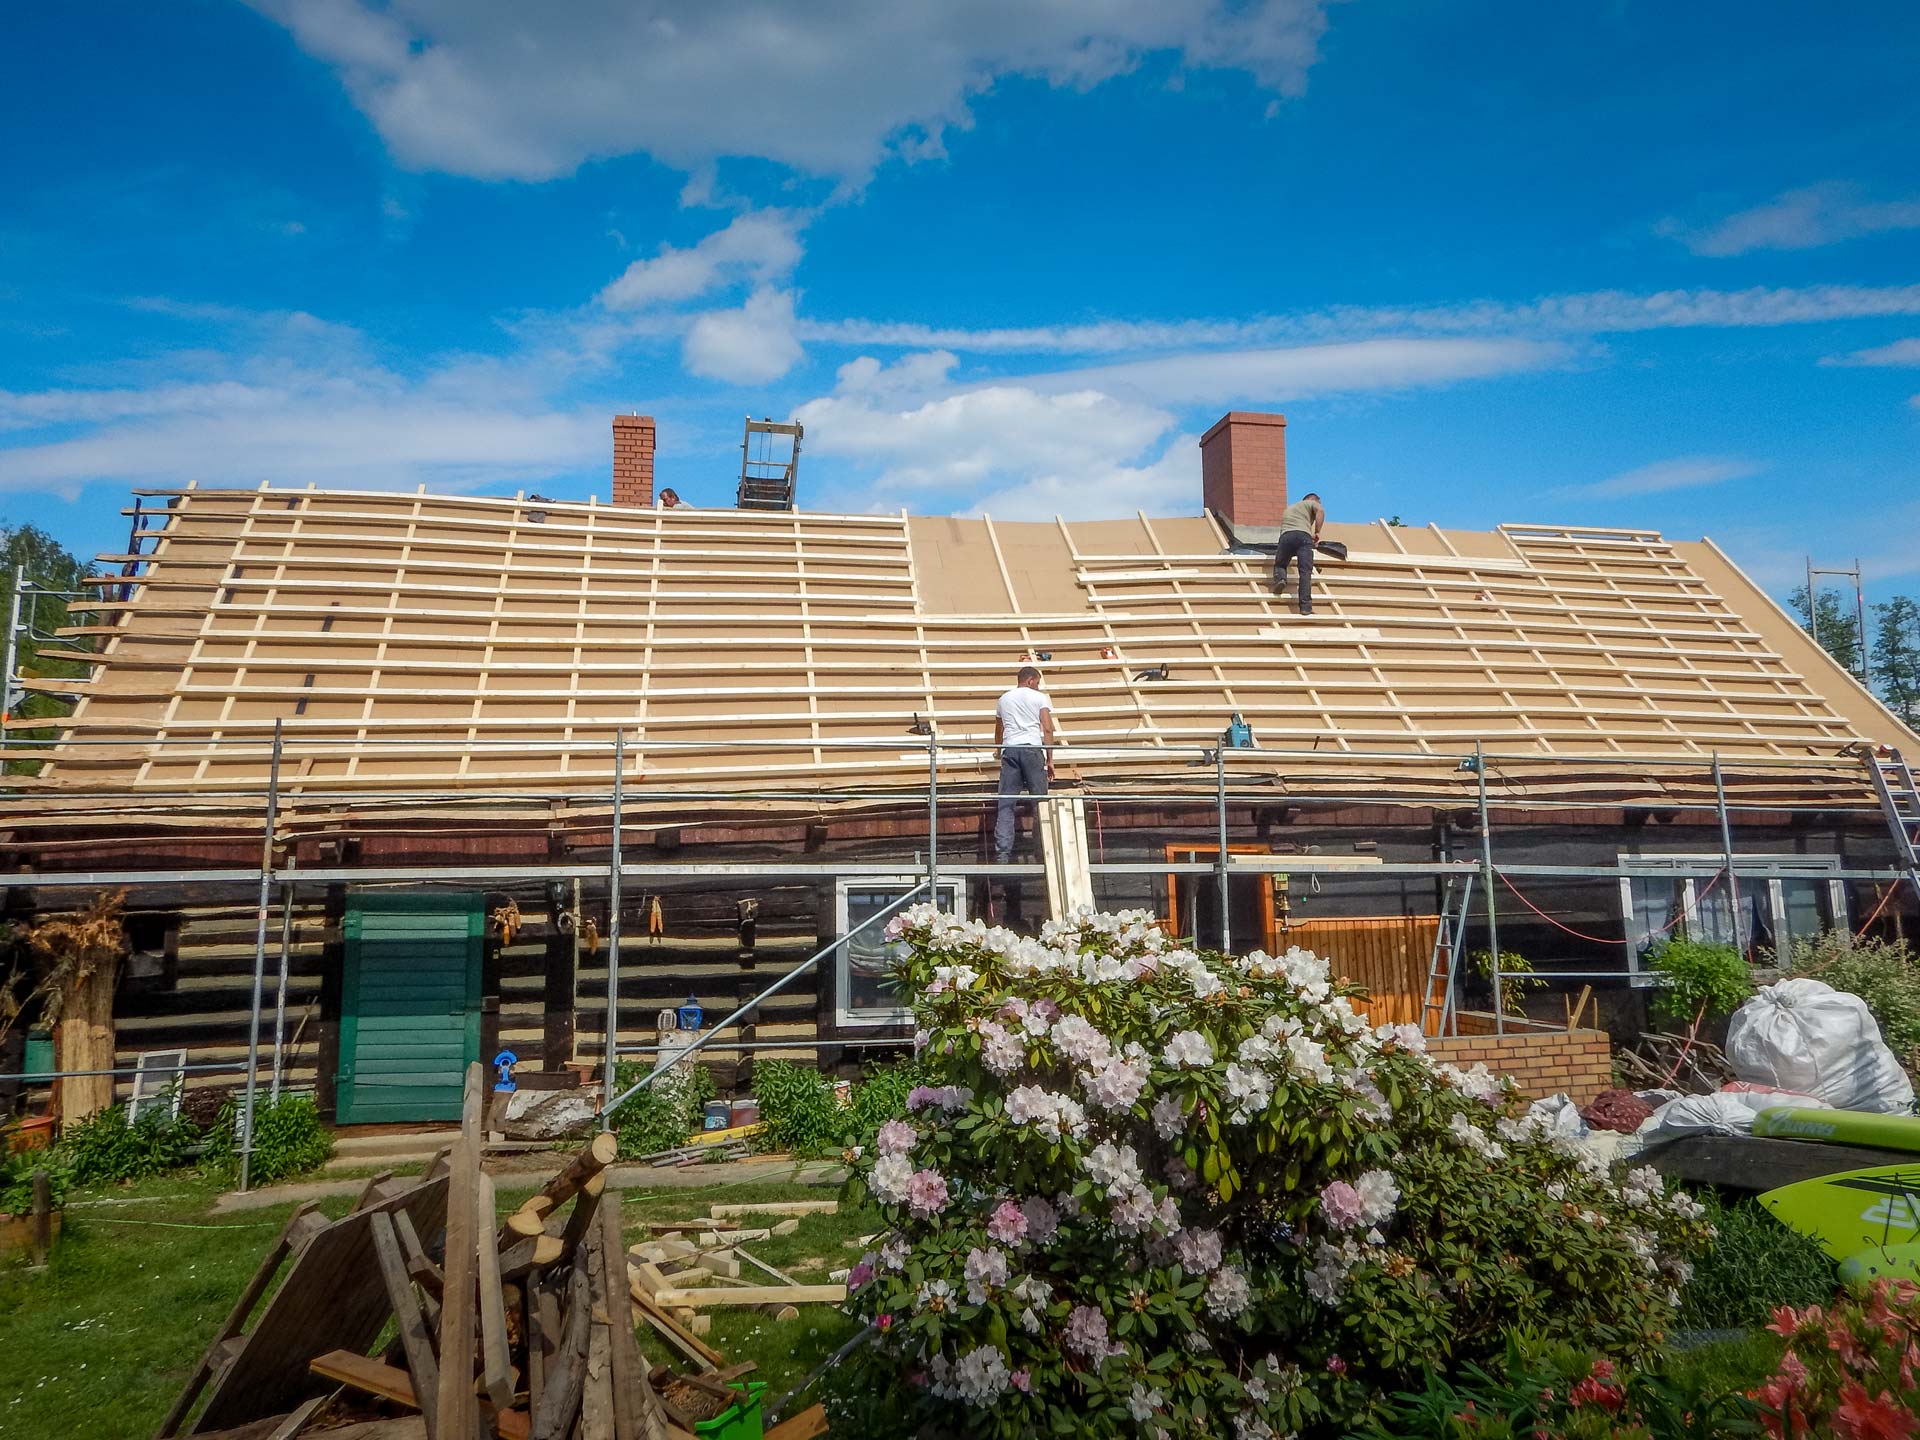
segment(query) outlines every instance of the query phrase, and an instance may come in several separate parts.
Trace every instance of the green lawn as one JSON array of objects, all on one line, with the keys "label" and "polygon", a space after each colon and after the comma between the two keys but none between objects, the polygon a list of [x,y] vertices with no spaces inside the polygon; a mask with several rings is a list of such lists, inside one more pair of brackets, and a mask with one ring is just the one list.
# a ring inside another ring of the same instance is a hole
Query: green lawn
[{"label": "green lawn", "polygon": [[[0,1437],[89,1436],[99,1440],[150,1435],[293,1206],[214,1215],[217,1184],[190,1176],[72,1195],[63,1233],[45,1272],[29,1271],[23,1254],[0,1261]],[[756,1361],[773,1397],[797,1380],[853,1333],[853,1323],[829,1307],[810,1306],[784,1325],[758,1312],[716,1310],[708,1341],[734,1362]],[[880,1227],[869,1212],[804,1217],[797,1233],[749,1246],[757,1256],[803,1282],[820,1283],[858,1258],[845,1243]],[[630,1221],[703,1217],[711,1204],[831,1198],[835,1191],[820,1186],[762,1183],[623,1193],[623,1217]],[[502,1211],[513,1209],[527,1192],[503,1176]],[[675,1360],[642,1329],[641,1345],[657,1361]],[[350,1196],[319,1202],[332,1217],[347,1212]],[[647,1236],[630,1225],[629,1244]]]}]

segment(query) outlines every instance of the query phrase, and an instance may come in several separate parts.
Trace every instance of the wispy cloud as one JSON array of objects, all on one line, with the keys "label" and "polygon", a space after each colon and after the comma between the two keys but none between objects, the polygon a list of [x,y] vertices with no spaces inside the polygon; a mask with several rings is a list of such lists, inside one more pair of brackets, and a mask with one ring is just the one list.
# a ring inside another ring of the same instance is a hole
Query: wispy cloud
[{"label": "wispy cloud", "polygon": [[1515,303],[1489,300],[1427,306],[1345,307],[1243,320],[1140,321],[1116,319],[1049,325],[977,329],[869,319],[801,320],[796,331],[800,340],[865,347],[950,350],[967,353],[1116,354],[1202,347],[1259,346],[1385,335],[1593,335],[1681,328],[1758,328],[1864,318],[1920,315],[1920,285],[1875,287],[1830,285],[1805,287],[1758,287],[1734,291],[1695,289],[1638,293],[1614,290],[1574,293]]},{"label": "wispy cloud", "polygon": [[745,282],[765,287],[790,275],[804,255],[799,235],[808,217],[794,211],[763,210],[743,214],[688,248],[665,245],[655,257],[635,261],[599,293],[599,303],[610,311],[629,311],[695,300],[717,289]]},{"label": "wispy cloud", "polygon": [[1884,346],[1856,351],[1849,354],[1822,358],[1821,364],[1829,366],[1888,367],[1920,366],[1920,338],[1908,338]]},{"label": "wispy cloud", "polygon": [[1920,228],[1920,200],[1870,201],[1856,184],[1830,182],[1787,191],[1763,204],[1728,215],[1710,224],[1696,227],[1671,218],[1656,227],[1659,233],[1677,239],[1696,255],[1727,258],[1761,250],[1805,250],[1873,234]]},{"label": "wispy cloud", "polygon": [[1757,475],[1766,467],[1758,462],[1734,456],[1690,455],[1663,460],[1620,473],[1589,485],[1572,488],[1566,493],[1594,498],[1620,498],[1644,496],[1678,490],[1707,487]]}]

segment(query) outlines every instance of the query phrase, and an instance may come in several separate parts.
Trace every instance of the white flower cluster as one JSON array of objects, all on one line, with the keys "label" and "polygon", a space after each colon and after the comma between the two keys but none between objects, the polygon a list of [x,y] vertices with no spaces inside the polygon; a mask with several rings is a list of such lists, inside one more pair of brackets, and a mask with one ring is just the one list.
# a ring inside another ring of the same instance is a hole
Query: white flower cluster
[{"label": "white flower cluster", "polygon": [[969,1352],[956,1363],[943,1354],[936,1354],[931,1361],[928,1389],[940,1398],[960,1401],[978,1408],[989,1408],[1005,1393],[1011,1383],[1011,1372],[1001,1351],[993,1345],[983,1345]]},{"label": "white flower cluster", "polygon": [[1506,1155],[1505,1148],[1461,1114],[1456,1113],[1449,1122],[1449,1133],[1462,1147],[1489,1160],[1500,1160]]},{"label": "white flower cluster", "polygon": [[1084,1109],[1069,1096],[1034,1086],[1020,1086],[1009,1093],[1006,1108],[1008,1122],[1016,1126],[1031,1126],[1040,1133],[1055,1141],[1084,1137],[1089,1124]]},{"label": "white flower cluster", "polygon": [[985,1303],[994,1288],[1006,1286],[1010,1271],[1007,1253],[995,1246],[983,1249],[975,1247],[969,1250],[963,1269],[969,1303],[977,1305]]}]

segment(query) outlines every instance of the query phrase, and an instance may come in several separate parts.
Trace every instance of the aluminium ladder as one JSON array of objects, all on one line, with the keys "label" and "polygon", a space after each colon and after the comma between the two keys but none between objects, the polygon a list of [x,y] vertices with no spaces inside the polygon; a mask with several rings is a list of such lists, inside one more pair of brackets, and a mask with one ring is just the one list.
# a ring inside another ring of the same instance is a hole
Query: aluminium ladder
[{"label": "aluminium ladder", "polygon": [[1897,749],[1877,750],[1863,747],[1863,756],[1895,844],[1897,865],[1916,895],[1920,898],[1920,792],[1910,765]]},{"label": "aluminium ladder", "polygon": [[1422,1030],[1431,1037],[1451,1034],[1455,1023],[1457,964],[1465,936],[1475,878],[1471,871],[1462,875],[1446,877],[1430,966],[1422,1017]]}]

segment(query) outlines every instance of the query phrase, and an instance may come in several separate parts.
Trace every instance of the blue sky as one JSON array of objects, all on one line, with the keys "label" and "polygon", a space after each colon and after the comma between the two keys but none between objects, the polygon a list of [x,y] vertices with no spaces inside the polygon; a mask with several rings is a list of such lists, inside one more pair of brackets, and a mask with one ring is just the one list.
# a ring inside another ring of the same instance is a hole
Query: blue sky
[{"label": "blue sky", "polygon": [[15,8],[0,70],[0,518],[39,522],[80,552],[120,548],[126,490],[136,485],[289,483],[607,496],[610,413],[635,408],[659,418],[659,477],[697,503],[730,504],[743,412],[804,419],[803,500],[813,506],[1083,516],[1198,508],[1197,434],[1228,407],[1284,410],[1295,486],[1319,489],[1336,519],[1634,525],[1717,538],[1763,582],[1784,589],[1803,562],[1866,564],[1870,596],[1920,589],[1920,22],[1909,4],[1438,3],[1298,0],[660,1],[531,7],[506,0],[185,0]]}]

